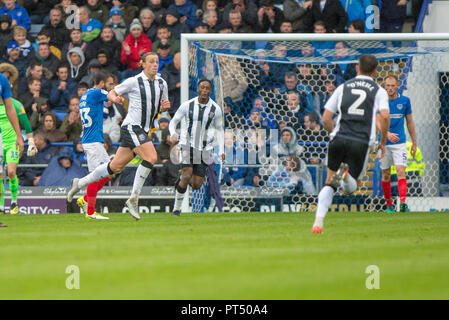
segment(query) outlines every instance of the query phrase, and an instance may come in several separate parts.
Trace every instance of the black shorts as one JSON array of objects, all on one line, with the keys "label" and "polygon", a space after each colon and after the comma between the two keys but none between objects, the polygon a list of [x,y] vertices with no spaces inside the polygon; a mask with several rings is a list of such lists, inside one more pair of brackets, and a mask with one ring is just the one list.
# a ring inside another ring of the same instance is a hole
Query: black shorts
[{"label": "black shorts", "polygon": [[140,126],[136,125],[126,125],[121,127],[120,132],[121,136],[120,137],[120,146],[129,148],[132,150],[137,147],[151,141],[148,135],[148,133],[143,130]]},{"label": "black shorts", "polygon": [[210,158],[210,151],[200,151],[191,147],[185,147],[181,146],[181,168],[193,167],[193,175],[202,177],[204,178],[207,172],[208,162]]},{"label": "black shorts", "polygon": [[349,172],[353,178],[358,179],[366,167],[368,157],[369,145],[363,143],[347,139],[336,137],[329,143],[328,150],[328,161],[327,165],[329,169],[333,171],[338,171],[339,167],[342,162],[349,164]]}]

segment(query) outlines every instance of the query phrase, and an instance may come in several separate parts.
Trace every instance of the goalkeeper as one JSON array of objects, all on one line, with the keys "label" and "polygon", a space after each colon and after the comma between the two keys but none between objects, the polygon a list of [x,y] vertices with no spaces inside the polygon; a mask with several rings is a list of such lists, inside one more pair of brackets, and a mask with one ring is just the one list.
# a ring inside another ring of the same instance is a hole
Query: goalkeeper
[{"label": "goalkeeper", "polygon": [[[4,211],[4,202],[5,198],[3,172],[3,160],[7,165],[7,172],[9,179],[9,186],[11,194],[11,199],[10,214],[17,214],[19,210],[17,204],[18,187],[17,168],[20,159],[19,150],[16,144],[17,135],[7,116],[5,105],[1,103],[0,108],[0,126],[2,137],[0,144],[0,188],[1,192],[0,199],[0,210],[2,214]],[[28,147],[27,156],[33,156],[37,153],[37,149],[34,143],[32,129],[27,117],[25,110],[21,102],[13,98],[11,99],[12,103],[17,114],[20,123],[25,130],[28,138]]]}]

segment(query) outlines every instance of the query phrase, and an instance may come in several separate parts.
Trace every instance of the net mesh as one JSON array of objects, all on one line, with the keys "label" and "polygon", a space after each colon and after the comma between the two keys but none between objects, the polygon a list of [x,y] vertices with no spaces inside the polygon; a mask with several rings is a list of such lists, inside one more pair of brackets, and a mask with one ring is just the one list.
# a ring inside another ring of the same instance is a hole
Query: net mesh
[{"label": "net mesh", "polygon": [[[412,211],[439,209],[441,197],[448,195],[449,80],[449,41],[419,41],[397,42],[375,41],[332,41],[318,42],[296,41],[245,42],[235,41],[189,41],[189,98],[196,96],[196,84],[199,78],[207,78],[213,82],[212,98],[223,107],[225,127],[226,160],[222,176],[225,210],[234,211],[288,211],[315,210],[318,192],[323,185],[326,175],[326,157],[329,138],[321,123],[324,105],[337,86],[356,76],[356,64],[360,55],[366,53],[374,54],[379,61],[377,82],[382,86],[387,76],[394,75],[400,80],[399,93],[408,96],[411,101],[419,151],[413,159],[409,153],[407,173],[409,207]],[[385,211],[385,202],[382,195],[380,168],[373,148],[365,172],[361,179],[358,190],[351,196],[344,196],[341,191],[337,194],[332,210],[343,211]],[[393,170],[392,181],[393,196],[397,195],[397,180]],[[195,201],[208,195],[204,190],[195,194]],[[284,141],[282,134],[287,128],[292,136]],[[276,193],[276,199],[265,196],[268,192]],[[411,141],[407,131],[407,141]]]}]

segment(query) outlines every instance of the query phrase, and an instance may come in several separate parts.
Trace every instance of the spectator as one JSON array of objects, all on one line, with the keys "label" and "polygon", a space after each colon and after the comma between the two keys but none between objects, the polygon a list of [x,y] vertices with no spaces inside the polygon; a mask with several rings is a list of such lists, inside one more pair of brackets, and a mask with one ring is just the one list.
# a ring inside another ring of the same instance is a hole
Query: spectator
[{"label": "spectator", "polygon": [[229,14],[231,10],[238,10],[241,14],[244,24],[248,25],[253,29],[257,27],[258,21],[258,14],[257,16],[258,10],[257,5],[253,1],[247,0],[233,0],[224,7],[223,17],[222,21],[229,21]]},{"label": "spectator", "polygon": [[79,47],[85,55],[85,53],[87,48],[87,44],[88,44],[86,41],[82,40],[82,34],[81,29],[78,28],[74,28],[70,30],[70,41],[65,43],[64,42],[63,48],[61,54],[62,59],[66,61],[67,61],[67,53],[72,49],[76,47]]},{"label": "spectator", "polygon": [[50,48],[48,43],[41,43],[38,45],[38,49],[36,53],[35,51],[35,59],[39,60],[42,64],[44,68],[48,69],[51,73],[52,71],[53,77],[56,74],[57,68],[59,64],[59,60],[51,53]]},{"label": "spectator", "polygon": [[326,143],[328,140],[328,136],[327,131],[321,128],[320,121],[319,117],[314,113],[304,115],[304,126],[299,131],[299,136],[301,140],[309,142],[305,147],[304,158],[308,160],[306,161],[311,164],[318,164],[324,161],[326,156]]},{"label": "spectator", "polygon": [[312,0],[284,0],[284,4],[283,11],[285,18],[292,23],[292,32],[296,33],[300,33],[307,32],[306,19],[307,15],[311,14],[310,10],[312,6]]},{"label": "spectator", "polygon": [[218,33],[232,33],[232,28],[229,22],[224,22],[217,26],[217,29]]},{"label": "spectator", "polygon": [[122,42],[125,38],[127,31],[127,27],[122,17],[122,12],[119,7],[115,6],[111,8],[110,13],[110,17],[105,24],[105,26],[108,26],[112,28],[114,34],[117,41]]},{"label": "spectator", "polygon": [[175,39],[179,40],[180,38],[181,33],[190,33],[190,29],[189,26],[180,22],[180,16],[177,10],[173,7],[167,9],[165,18],[166,22],[166,24],[168,27],[172,35]]},{"label": "spectator", "polygon": [[[273,114],[267,112],[266,109],[266,104],[264,100],[260,97],[257,97],[253,100],[252,105],[252,110],[256,110],[255,109],[259,110],[259,112],[262,118],[262,126],[265,127],[269,129],[276,129],[277,125],[274,117]],[[250,115],[249,114],[246,118],[247,123],[250,119]]]},{"label": "spectator", "polygon": [[313,31],[313,26],[316,21],[324,21],[326,25],[326,29],[328,32],[341,33],[345,32],[346,25],[348,20],[347,15],[339,0],[312,0],[313,2],[310,14],[306,16],[305,20],[305,24],[308,31]]},{"label": "spectator", "polygon": [[42,174],[41,178],[39,179],[38,186],[70,186],[73,178],[80,178],[88,174],[87,169],[82,167],[79,160],[72,160],[72,152],[68,148],[64,148],[58,155],[53,157],[47,167]]},{"label": "spectator", "polygon": [[23,6],[29,14],[30,22],[32,24],[45,24],[48,20],[48,15],[52,7],[57,4],[57,1],[47,0],[48,1],[36,0],[23,0]]},{"label": "spectator", "polygon": [[[113,0],[113,4],[114,6],[118,6],[122,10],[123,16],[124,21],[127,26],[131,24],[134,18],[137,17],[137,13],[139,12],[139,7],[133,4],[133,1],[126,0],[122,1],[117,0]],[[134,3],[136,2],[135,0]]]},{"label": "spectator", "polygon": [[290,191],[290,195],[294,195],[300,193],[311,195],[317,194],[314,186],[311,174],[308,170],[306,165],[304,161],[298,157],[288,155],[283,162],[281,167],[271,175],[265,185],[269,187],[282,188],[288,188]]},{"label": "spectator", "polygon": [[252,129],[262,129],[266,130],[267,128],[267,123],[263,118],[260,109],[254,108],[252,108],[249,115],[246,120],[247,128]]},{"label": "spectator", "polygon": [[172,118],[180,105],[180,89],[181,85],[180,80],[180,64],[181,56],[179,52],[174,55],[172,63],[166,66],[162,72],[161,76],[167,83],[169,100],[170,102],[170,108],[169,113]]},{"label": "spectator", "polygon": [[171,64],[173,61],[173,56],[169,54],[170,50],[170,46],[168,43],[160,42],[157,49],[157,53],[159,58],[159,62],[158,73],[161,73],[164,67],[167,65]]},{"label": "spectator", "polygon": [[154,13],[155,19],[155,23],[158,25],[160,25],[164,23],[165,18],[165,13],[166,9],[162,6],[161,1],[162,0],[148,0],[148,8]]},{"label": "spectator", "polygon": [[293,29],[291,21],[285,20],[281,23],[280,30],[280,32],[283,33],[293,33]]},{"label": "spectator", "polygon": [[111,58],[111,62],[119,66],[120,64],[121,43],[115,39],[113,29],[109,26],[105,26],[101,32],[99,38],[88,44],[86,51],[86,60],[89,61],[96,57],[97,53],[100,49],[104,49],[108,50]]},{"label": "spectator", "polygon": [[87,74],[79,81],[86,83],[89,87],[93,87],[94,83],[94,77],[96,72],[100,70],[101,70],[102,66],[98,60],[97,59],[93,59],[89,61],[87,69]]},{"label": "spectator", "polygon": [[[78,5],[80,5],[79,1],[65,0],[61,0],[58,4],[53,7],[56,8],[60,10],[62,14],[62,20],[65,21],[73,21],[75,17],[71,16],[74,12],[75,11],[71,10],[71,6],[76,7],[78,10]],[[73,19],[71,20],[66,20],[68,19]]]},{"label": "spectator", "polygon": [[170,53],[173,57],[177,52],[180,52],[180,45],[179,40],[173,38],[171,33],[168,27],[164,25],[162,25],[157,28],[157,38],[156,42],[154,42],[152,46],[152,50],[153,52],[157,52],[157,46],[158,48],[160,42],[166,42],[170,44]]},{"label": "spectator", "polygon": [[50,110],[48,99],[43,97],[35,98],[35,102],[31,105],[31,115],[29,116],[30,122],[30,124],[34,132],[36,130],[43,125],[43,122],[44,114]]},{"label": "spectator", "polygon": [[84,152],[84,150],[82,146],[82,141],[80,137],[79,136],[75,137],[74,138],[74,139],[68,141],[73,141],[73,147],[72,160],[77,160],[82,164],[87,164],[87,158]]},{"label": "spectator", "polygon": [[360,20],[354,20],[349,23],[348,33],[364,33],[365,31],[365,26],[364,21]]},{"label": "spectator", "polygon": [[149,9],[149,8],[145,8],[140,11],[139,19],[142,25],[143,29],[143,31],[148,38],[154,43],[157,39],[156,40],[157,30],[157,24],[155,21],[155,15],[152,10]]},{"label": "spectator", "polygon": [[50,44],[51,39],[50,34],[48,30],[41,30],[37,35],[36,41],[33,45],[34,51],[37,51],[39,42],[40,43],[45,43],[49,44],[50,50],[50,52],[54,55],[55,55],[58,60],[61,60],[61,50],[58,48]]},{"label": "spectator", "polygon": [[[367,21],[366,9],[373,4],[372,0],[353,0],[349,1],[345,0],[340,0],[341,4],[342,4],[343,8],[347,14],[348,20],[348,22],[355,20]],[[372,32],[372,30],[368,29],[367,32]]]},{"label": "spectator", "polygon": [[50,12],[50,21],[43,26],[42,30],[48,31],[51,39],[49,44],[56,47],[62,51],[64,44],[69,41],[69,32],[66,27],[65,22],[62,18],[62,11],[56,8],[52,8]]},{"label": "spectator", "polygon": [[157,154],[158,158],[157,163],[162,164],[162,168],[155,168],[155,175],[156,179],[155,185],[164,186],[170,186],[174,184],[178,176],[179,169],[179,165],[176,165],[171,161],[170,156],[171,143],[170,142],[170,134],[168,128],[169,122],[169,118],[161,117],[158,122],[159,124],[159,129],[152,134],[152,140],[159,143],[156,147]]},{"label": "spectator", "polygon": [[303,124],[304,119],[302,118],[305,114],[309,113],[305,106],[303,101],[300,95],[295,91],[291,91],[286,94],[287,98],[286,103],[278,109],[278,113],[277,120],[279,124],[283,120],[287,126],[295,128],[296,130],[300,128]]},{"label": "spectator", "polygon": [[8,14],[4,13],[5,14],[0,14],[0,59],[3,59],[6,55],[6,49],[8,45],[12,40],[13,42],[13,33],[11,25],[11,18]]},{"label": "spectator", "polygon": [[262,0],[261,7],[257,13],[258,19],[258,27],[260,32],[264,33],[268,32],[272,32],[279,33],[280,31],[280,26],[282,22],[285,19],[282,10],[274,6],[274,0]]},{"label": "spectator", "polygon": [[25,57],[21,56],[20,51],[19,45],[14,41],[12,41],[8,44],[7,49],[7,58],[2,62],[5,62],[11,64],[16,67],[19,73],[19,77],[21,78],[25,76],[26,70],[28,66],[29,62]]},{"label": "spectator", "polygon": [[[244,149],[238,147],[235,141],[235,136],[232,131],[226,130],[224,134],[224,144],[226,159],[226,164],[245,164],[246,159]],[[227,185],[240,186],[244,184],[244,178],[247,172],[247,168],[241,167],[228,167],[223,169],[223,180]]]},{"label": "spectator", "polygon": [[248,87],[248,81],[239,61],[233,57],[218,56],[218,62],[220,67],[222,79],[223,91],[223,96],[231,98],[233,103],[241,103],[244,97],[244,93],[245,93]]},{"label": "spectator", "polygon": [[79,82],[87,73],[87,66],[85,63],[85,58],[81,48],[77,47],[75,47],[68,51],[67,55],[67,59],[69,63],[70,67],[70,72],[69,77],[75,81],[75,82]]},{"label": "spectator", "polygon": [[18,97],[18,81],[19,73],[16,67],[8,63],[0,63],[0,73],[1,73],[6,76],[11,86],[11,90],[13,95],[13,97]]},{"label": "spectator", "polygon": [[[312,46],[317,50],[320,50],[333,49],[335,45],[336,44],[332,41],[311,41]],[[318,21],[314,22],[314,28],[313,32],[316,34],[323,34],[327,32],[326,25],[324,21]]]},{"label": "spectator", "polygon": [[33,54],[34,50],[31,43],[27,38],[27,32],[25,28],[20,26],[16,26],[13,30],[13,35],[14,41],[16,41],[19,46],[20,52],[21,52],[21,56],[29,58]]},{"label": "spectator", "polygon": [[335,90],[335,89],[337,85],[336,81],[331,80],[327,79],[329,80],[325,80],[325,92],[320,92],[318,96],[319,101],[317,104],[318,108],[316,110],[315,108],[315,113],[319,115],[322,115],[324,111],[324,107],[328,100]]},{"label": "spectator", "polygon": [[80,100],[78,96],[70,96],[70,102],[68,106],[68,114],[64,118],[60,127],[60,131],[64,133],[67,141],[74,141],[75,138],[80,136],[82,132],[82,125],[79,110],[79,102]]},{"label": "spectator", "polygon": [[49,97],[51,89],[51,80],[53,77],[53,73],[43,66],[41,62],[37,60],[32,60],[27,70],[25,76],[20,79],[19,90],[19,96],[28,91],[28,81],[31,77],[35,77],[41,81],[41,89],[40,91],[43,96]]},{"label": "spectator", "polygon": [[79,82],[77,88],[77,94],[80,99],[81,97],[89,88],[87,84],[83,82]]},{"label": "spectator", "polygon": [[[209,33],[214,33],[218,32],[217,28],[218,24],[218,15],[216,11],[217,10],[206,10],[203,15],[203,21],[207,24]],[[210,1],[210,3],[215,3],[212,1]]]},{"label": "spectator", "polygon": [[141,59],[141,56],[147,52],[151,52],[152,45],[151,40],[149,40],[143,32],[143,28],[138,19],[134,19],[130,27],[130,34],[128,35],[123,43],[121,53],[121,61],[127,68],[132,70],[133,72],[128,72],[121,77],[126,79],[126,76],[132,76],[138,73],[140,66],[139,64]]},{"label": "spectator", "polygon": [[251,27],[243,23],[243,21],[240,12],[237,10],[231,10],[229,13],[229,24],[231,25],[232,29],[232,33],[251,33],[252,31]]},{"label": "spectator", "polygon": [[[398,33],[402,32],[403,25],[406,17],[406,10],[407,0],[380,0],[381,9],[380,10],[380,28],[379,32],[384,33]],[[1,8],[0,11],[1,14]]]},{"label": "spectator", "polygon": [[283,162],[287,156],[292,155],[299,157],[303,156],[304,148],[297,143],[297,137],[296,133],[294,129],[290,127],[286,127],[280,131],[280,139],[279,143],[273,147],[273,152],[272,156],[278,157]]},{"label": "spectator", "polygon": [[31,25],[30,19],[28,13],[25,8],[16,3],[16,0],[3,0],[3,5],[0,9],[0,15],[5,13],[9,15],[10,16],[12,20],[11,25],[13,27],[17,26],[21,26],[28,30],[30,29],[30,23]]},{"label": "spectator", "polygon": [[66,112],[70,101],[69,101],[71,96],[76,95],[77,87],[77,83],[73,79],[69,78],[69,67],[66,63],[62,63],[58,66],[57,73],[58,80],[53,81],[50,93],[50,102],[52,106],[52,111],[59,112]]},{"label": "spectator", "polygon": [[199,24],[194,28],[194,33],[207,33],[209,32],[208,27],[208,26],[205,22],[201,21],[197,23]]},{"label": "spectator", "polygon": [[110,73],[114,74],[118,74],[118,67],[111,61],[111,57],[108,55],[110,54],[109,50],[105,49],[101,49],[99,50],[98,50],[96,58],[100,64],[102,69]]},{"label": "spectator", "polygon": [[217,17],[217,21],[216,21],[215,25],[218,25],[223,19],[223,12],[222,8],[219,8],[218,5],[218,1],[216,0],[204,0],[202,6],[202,20],[206,22],[205,19],[206,12],[210,10],[211,11],[215,12]]},{"label": "spectator", "polygon": [[101,24],[105,24],[109,17],[109,12],[108,8],[104,5],[102,0],[87,0],[86,6],[90,11],[90,17],[101,22]]},{"label": "spectator", "polygon": [[174,3],[169,6],[167,10],[166,14],[170,14],[168,13],[172,11],[170,10],[175,8],[178,13],[179,17],[178,18],[180,23],[183,24],[187,25],[191,30],[194,29],[198,22],[196,15],[198,8],[192,1],[188,0],[174,0]]},{"label": "spectator", "polygon": [[274,90],[281,94],[285,94],[291,91],[296,92],[301,95],[301,100],[303,100],[303,107],[313,113],[313,102],[314,98],[313,97],[311,88],[308,87],[300,83],[297,76],[294,72],[287,72],[284,77],[284,83],[279,90]]},{"label": "spectator", "polygon": [[103,133],[108,135],[110,138],[112,142],[119,142],[120,138],[120,127],[117,120],[114,116],[115,116],[115,109],[113,106],[112,102],[108,101],[103,109]]},{"label": "spectator", "polygon": [[349,46],[344,42],[340,41],[335,43],[335,58],[336,62],[341,62],[337,64],[336,63],[333,73],[335,76],[337,81],[337,85],[338,85],[357,76],[356,65],[355,63],[340,63],[351,59],[349,52]]},{"label": "spectator", "polygon": [[92,18],[90,16],[90,11],[87,6],[82,6],[79,10],[79,20],[82,33],[82,39],[87,42],[90,42],[94,40],[98,37],[101,32],[102,28],[102,25],[100,21]]},{"label": "spectator", "polygon": [[[39,152],[35,156],[31,157],[27,157],[24,151],[19,163],[26,164],[48,164],[55,155],[59,153],[58,148],[52,146],[50,141],[46,138],[45,134],[41,131],[37,131],[33,133],[33,135],[35,144]],[[18,167],[18,176],[20,183],[20,185],[25,186],[37,186],[37,185],[44,170],[44,168],[28,168]]]},{"label": "spectator", "polygon": [[52,112],[48,112],[44,114],[44,122],[42,127],[40,128],[46,136],[49,141],[53,142],[63,142],[67,141],[67,138],[65,134],[58,129],[56,127],[56,115]]}]

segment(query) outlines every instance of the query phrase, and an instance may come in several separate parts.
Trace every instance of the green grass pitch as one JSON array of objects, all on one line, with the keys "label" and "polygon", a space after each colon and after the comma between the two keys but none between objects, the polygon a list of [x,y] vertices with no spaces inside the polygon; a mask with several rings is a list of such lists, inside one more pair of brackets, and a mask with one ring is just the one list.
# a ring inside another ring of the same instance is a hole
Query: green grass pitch
[{"label": "green grass pitch", "polygon": [[[0,230],[0,299],[417,299],[449,299],[449,213],[329,213],[325,221],[324,234],[313,236],[310,232],[314,217],[313,213],[265,213],[185,214],[180,217],[173,217],[168,214],[144,214],[141,221],[136,222],[128,214],[109,214],[111,221],[88,221],[78,214],[0,216],[0,221],[9,226]],[[79,267],[80,290],[67,290],[66,285],[66,267],[73,264]],[[370,274],[364,273],[369,265],[379,266],[380,290],[367,290],[365,283]]]}]

